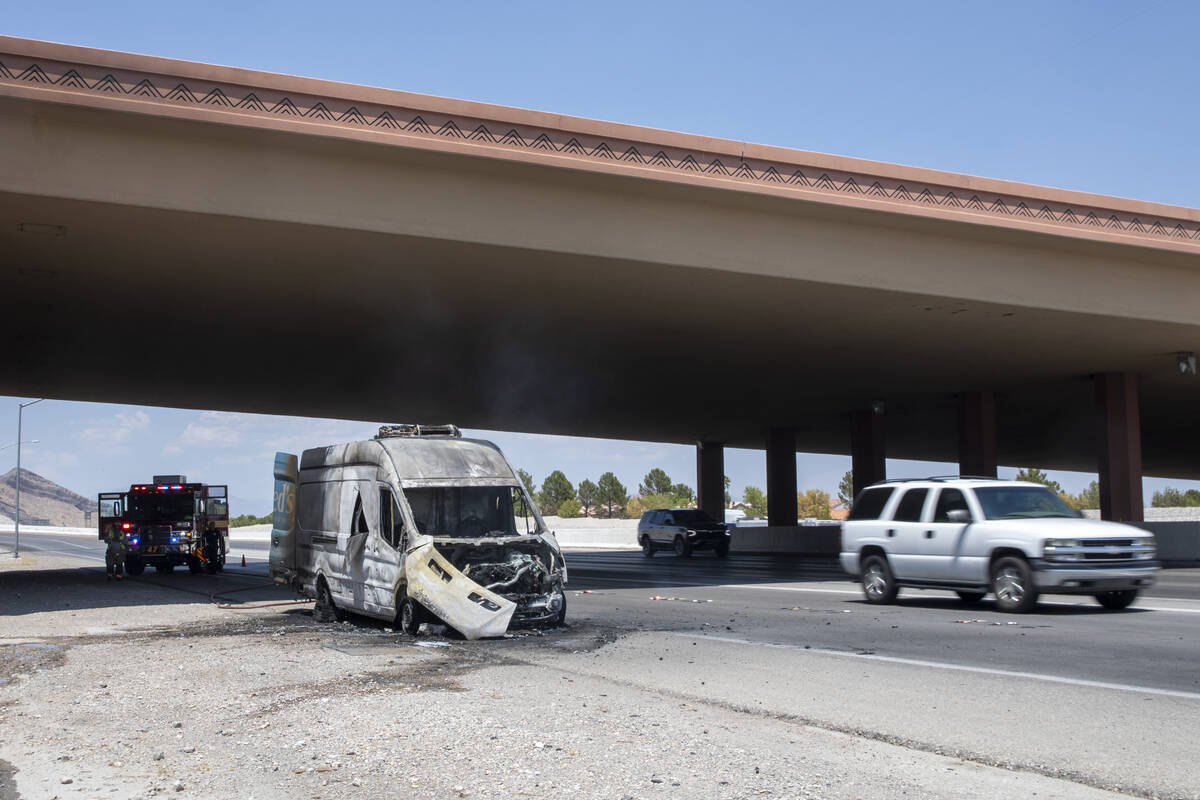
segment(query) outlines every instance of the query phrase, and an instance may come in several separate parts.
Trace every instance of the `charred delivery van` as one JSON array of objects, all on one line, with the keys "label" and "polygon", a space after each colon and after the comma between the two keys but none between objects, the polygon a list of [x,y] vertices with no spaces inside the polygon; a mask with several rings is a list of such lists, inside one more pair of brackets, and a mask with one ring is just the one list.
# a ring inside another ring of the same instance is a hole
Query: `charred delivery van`
[{"label": "charred delivery van", "polygon": [[385,425],[373,440],[304,450],[302,457],[277,452],[275,464],[275,503],[270,553],[270,576],[317,600],[315,615],[330,620],[346,610],[393,621],[404,633],[415,633],[422,621],[442,621],[470,639],[504,634],[511,623],[558,625],[565,619],[567,569],[558,543],[541,518],[520,480],[498,448],[488,441],[463,439],[455,426]]}]

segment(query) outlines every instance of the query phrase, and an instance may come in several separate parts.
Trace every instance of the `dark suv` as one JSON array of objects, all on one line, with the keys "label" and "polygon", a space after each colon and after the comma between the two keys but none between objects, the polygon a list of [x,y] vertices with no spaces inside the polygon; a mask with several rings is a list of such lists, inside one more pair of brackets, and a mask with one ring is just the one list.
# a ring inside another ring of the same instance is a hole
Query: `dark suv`
[{"label": "dark suv", "polygon": [[643,514],[638,526],[638,542],[645,557],[652,557],[657,550],[673,550],[678,556],[689,557],[695,550],[713,550],[717,556],[723,558],[728,555],[731,536],[730,528],[697,509],[659,509],[647,511]]}]

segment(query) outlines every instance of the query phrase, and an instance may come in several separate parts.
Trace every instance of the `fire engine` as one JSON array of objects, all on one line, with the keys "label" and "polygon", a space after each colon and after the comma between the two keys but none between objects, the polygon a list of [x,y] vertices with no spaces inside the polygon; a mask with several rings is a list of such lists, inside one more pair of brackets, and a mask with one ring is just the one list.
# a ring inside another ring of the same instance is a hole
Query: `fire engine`
[{"label": "fire engine", "polygon": [[[126,540],[125,570],[130,575],[140,575],[151,564],[160,572],[171,572],[176,566],[186,565],[192,573],[220,571],[225,564],[229,523],[227,486],[189,483],[184,475],[155,475],[152,482],[132,485],[127,492],[101,493],[98,498],[98,536],[103,541],[110,526],[114,526]],[[206,534],[210,521],[215,530]]]}]

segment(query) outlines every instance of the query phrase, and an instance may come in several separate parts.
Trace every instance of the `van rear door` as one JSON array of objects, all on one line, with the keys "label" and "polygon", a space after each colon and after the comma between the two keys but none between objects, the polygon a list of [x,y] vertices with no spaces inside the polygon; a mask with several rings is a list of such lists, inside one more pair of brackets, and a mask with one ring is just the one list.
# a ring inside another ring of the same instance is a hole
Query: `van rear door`
[{"label": "van rear door", "polygon": [[280,583],[289,583],[293,579],[296,566],[296,491],[298,479],[298,457],[293,454],[277,452],[274,465],[274,500],[269,561],[269,574],[272,579]]}]

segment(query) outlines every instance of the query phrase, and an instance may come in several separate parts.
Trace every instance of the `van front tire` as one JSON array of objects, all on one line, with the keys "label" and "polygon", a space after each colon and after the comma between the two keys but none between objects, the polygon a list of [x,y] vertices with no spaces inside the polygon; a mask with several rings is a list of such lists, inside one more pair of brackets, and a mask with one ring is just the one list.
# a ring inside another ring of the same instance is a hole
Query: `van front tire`
[{"label": "van front tire", "polygon": [[396,628],[402,633],[409,636],[416,636],[424,617],[423,609],[418,602],[408,596],[401,600],[397,613]]}]

